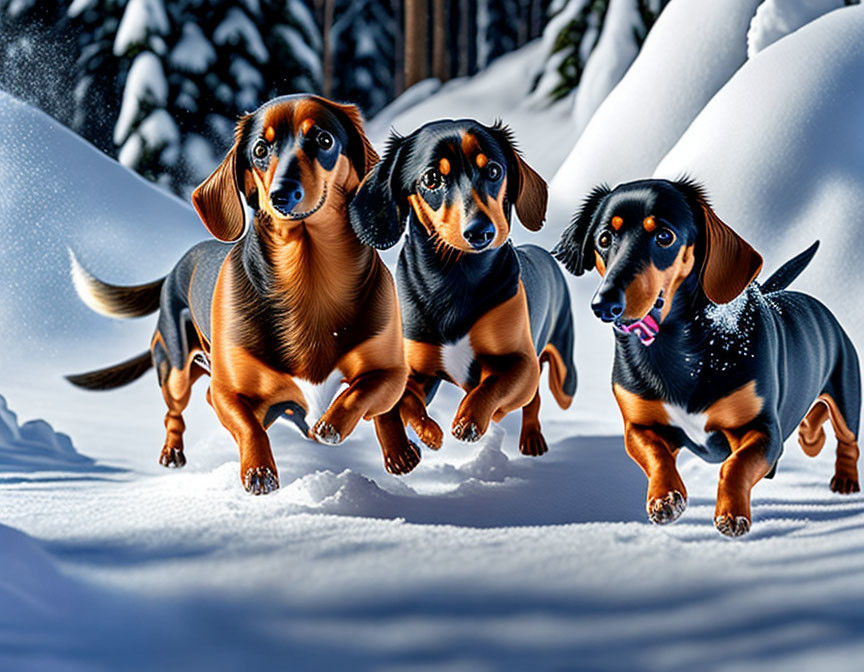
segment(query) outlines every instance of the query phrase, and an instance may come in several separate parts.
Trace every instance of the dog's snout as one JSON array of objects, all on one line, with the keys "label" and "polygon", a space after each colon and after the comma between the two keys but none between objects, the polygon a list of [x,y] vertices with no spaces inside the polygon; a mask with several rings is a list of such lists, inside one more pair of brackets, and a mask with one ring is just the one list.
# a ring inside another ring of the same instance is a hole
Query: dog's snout
[{"label": "dog's snout", "polygon": [[598,318],[604,322],[610,322],[621,316],[624,312],[625,302],[624,292],[617,288],[612,287],[608,288],[601,288],[595,295],[592,301],[591,306],[593,311]]},{"label": "dog's snout", "polygon": [[305,193],[302,185],[299,181],[289,179],[282,182],[277,190],[271,192],[270,199],[273,208],[284,215],[290,214],[299,203],[303,200]]},{"label": "dog's snout", "polygon": [[476,250],[482,250],[492,243],[495,236],[495,227],[493,223],[487,219],[475,219],[469,223],[463,232],[463,236],[472,248]]}]

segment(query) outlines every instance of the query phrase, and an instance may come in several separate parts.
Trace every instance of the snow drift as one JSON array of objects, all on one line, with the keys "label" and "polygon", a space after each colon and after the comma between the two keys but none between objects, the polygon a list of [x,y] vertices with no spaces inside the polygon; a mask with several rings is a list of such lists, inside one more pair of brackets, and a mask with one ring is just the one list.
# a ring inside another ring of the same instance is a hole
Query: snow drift
[{"label": "snow drift", "polygon": [[[299,440],[291,427],[279,424],[269,431],[284,488],[264,498],[247,497],[239,484],[236,445],[216,421],[199,384],[187,414],[189,466],[177,473],[157,467],[163,406],[152,380],[104,395],[85,394],[59,383],[59,373],[71,370],[66,348],[117,348],[121,355],[139,351],[153,322],[117,323],[90,314],[70,293],[63,244],[57,246],[58,268],[40,262],[49,239],[20,224],[28,209],[14,202],[0,209],[4,262],[19,264],[15,292],[41,310],[55,305],[58,335],[15,318],[0,330],[1,367],[26,336],[14,383],[4,367],[0,382],[22,413],[50,418],[87,454],[127,469],[106,479],[29,474],[0,487],[0,518],[30,536],[0,527],[0,666],[62,669],[200,667],[229,670],[288,660],[298,669],[538,669],[751,670],[771,668],[858,670],[864,621],[864,494],[841,498],[827,490],[833,467],[829,449],[811,461],[791,441],[776,479],[758,484],[753,496],[754,531],[740,542],[719,537],[712,522],[718,468],[685,454],[680,461],[691,505],[675,526],[656,529],[644,519],[645,478],[623,450],[620,418],[608,391],[612,332],[590,316],[587,303],[597,278],[572,279],[580,389],[566,414],[545,404],[542,417],[551,453],[533,461],[517,455],[518,414],[512,414],[477,447],[447,441],[440,452],[426,451],[416,472],[400,479],[385,474],[371,427],[364,422],[343,446],[322,446]],[[796,286],[812,287],[849,328],[860,315],[861,272],[849,263],[861,254],[855,235],[864,169],[855,116],[861,114],[861,7],[829,14],[763,49],[708,105],[657,173],[688,171],[707,182],[721,215],[764,250],[769,270],[810,243],[817,229],[824,247]],[[92,270],[109,279],[137,281],[161,275],[190,240],[205,235],[189,209],[129,175],[39,114],[0,98],[1,140],[26,138],[43,161],[42,183],[57,183],[62,197],[37,199],[25,190],[18,197],[41,211],[46,231],[71,241]],[[536,44],[473,79],[449,85],[396,118],[403,133],[434,116],[477,115],[488,121],[505,109],[527,153],[548,174],[569,149],[567,105],[546,109],[524,100],[525,72],[536,72]],[[700,110],[687,98],[684,113],[656,114],[640,135],[607,122],[588,125],[597,167],[620,145],[650,174],[666,150],[647,142],[650,130],[672,145]],[[703,10],[712,20],[695,27],[701,40],[742,56],[745,21],[724,2]],[[676,92],[690,65],[658,63],[643,74],[658,91]],[[729,78],[729,62],[704,59],[698,76],[718,87]],[[429,410],[442,423],[452,417],[456,395],[448,386]],[[66,235],[52,206],[81,212]],[[555,220],[533,238],[551,246],[561,229]],[[63,342],[50,361],[32,344]],[[64,147],[60,160],[42,147],[43,137]],[[17,164],[8,154],[0,160],[4,175]],[[673,18],[689,11],[682,0],[675,0]],[[674,47],[654,39],[654,53]],[[104,218],[88,231],[85,216]],[[87,184],[75,166],[91,167]],[[74,199],[64,192],[67,180],[76,186]],[[53,378],[32,374],[37,364]]]},{"label": "snow drift", "polygon": [[810,291],[830,306],[863,352],[864,314],[860,298],[864,289],[861,265],[864,248],[860,225],[864,202],[864,6],[853,6],[831,12],[766,48],[749,61],[711,101],[656,170],[656,176],[671,178],[686,173],[705,184],[719,215],[766,255],[766,269],[775,268],[818,238],[823,242],[814,261],[793,287]]},{"label": "snow drift", "polygon": [[[207,236],[193,209],[127,170],[46,115],[0,92],[0,178],[4,187],[0,193],[0,286],[0,339],[0,371],[10,368],[19,356],[38,353],[50,359],[84,334],[106,333],[105,344],[111,344],[110,331],[119,324],[92,314],[75,296],[69,276],[67,247],[73,247],[81,260],[97,274],[111,281],[132,283],[155,279],[166,273],[188,246]],[[152,324],[144,332],[138,331],[146,348]],[[134,331],[142,326],[125,323],[122,328]]]},{"label": "snow drift", "polygon": [[746,60],[746,33],[759,0],[673,0],[663,11],[648,35],[638,56],[620,82],[602,103],[550,183],[549,221],[566,222],[593,187],[603,181],[612,185],[649,175],[712,96]]},{"label": "snow drift", "polygon": [[93,460],[80,454],[75,450],[69,437],[62,433],[56,433],[51,426],[43,420],[32,420],[19,425],[16,414],[9,409],[5,399],[0,395],[0,471],[9,472],[27,472],[41,470],[54,471],[91,469],[94,465]]}]

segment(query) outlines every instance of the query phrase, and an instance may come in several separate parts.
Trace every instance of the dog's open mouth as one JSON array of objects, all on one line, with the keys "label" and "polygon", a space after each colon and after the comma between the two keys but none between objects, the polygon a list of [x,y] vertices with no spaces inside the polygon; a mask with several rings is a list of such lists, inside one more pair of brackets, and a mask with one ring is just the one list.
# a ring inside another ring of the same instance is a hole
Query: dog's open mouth
[{"label": "dog's open mouth", "polygon": [[656,338],[660,328],[661,312],[664,302],[663,291],[661,290],[660,294],[651,310],[643,318],[633,319],[628,319],[620,318],[614,322],[613,327],[620,332],[637,336],[642,345],[646,347],[652,345]]},{"label": "dog's open mouth", "polygon": [[305,219],[314,214],[323,207],[327,197],[327,184],[324,182],[321,196],[317,204],[312,208],[306,211],[300,212],[292,212],[283,218],[289,220],[296,221]]}]

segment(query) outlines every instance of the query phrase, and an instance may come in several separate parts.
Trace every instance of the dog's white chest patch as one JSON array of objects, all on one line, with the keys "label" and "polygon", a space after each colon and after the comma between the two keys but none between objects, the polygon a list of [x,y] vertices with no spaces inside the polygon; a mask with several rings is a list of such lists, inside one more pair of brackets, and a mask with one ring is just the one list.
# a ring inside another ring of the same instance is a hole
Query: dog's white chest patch
[{"label": "dog's white chest patch", "polygon": [[664,408],[668,417],[669,424],[682,430],[688,437],[691,441],[700,446],[706,446],[708,434],[705,429],[707,419],[707,415],[703,413],[691,413],[679,406],[671,404],[664,403]]},{"label": "dog's white chest patch", "polygon": [[441,352],[442,362],[444,369],[453,380],[460,385],[464,385],[468,380],[470,368],[474,360],[474,352],[470,340],[470,335],[466,335],[453,343],[443,344]]},{"label": "dog's white chest patch", "polygon": [[300,378],[293,378],[294,382],[302,392],[308,408],[306,419],[311,427],[327,409],[335,397],[341,386],[343,375],[339,369],[335,369],[324,382],[315,384]]}]

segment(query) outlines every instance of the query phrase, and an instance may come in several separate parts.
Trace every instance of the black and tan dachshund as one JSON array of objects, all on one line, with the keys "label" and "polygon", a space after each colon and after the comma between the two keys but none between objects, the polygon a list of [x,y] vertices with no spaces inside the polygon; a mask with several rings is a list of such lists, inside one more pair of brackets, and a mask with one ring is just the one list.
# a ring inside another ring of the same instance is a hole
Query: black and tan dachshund
[{"label": "black and tan dachshund", "polygon": [[858,492],[858,432],[861,397],[858,357],[850,340],[828,309],[813,297],[786,289],[810,261],[818,243],[783,266],[761,286],[754,281],[762,266],[762,257],[715,214],[701,187],[690,181],[643,180],[610,188],[595,188],[553,253],[577,276],[595,267],[603,278],[591,304],[598,318],[613,325],[617,334],[612,385],[624,421],[626,450],[648,476],[647,510],[653,523],[668,523],[678,518],[686,506],[687,492],[676,467],[676,455],[683,446],[710,462],[722,462],[714,521],[718,530],[729,537],[745,534],[751,527],[750,489],[763,477],[773,477],[786,438],[798,427],[798,440],[807,455],[817,455],[826,440],[822,426],[829,417],[838,443],[833,492]]},{"label": "black and tan dachshund", "polygon": [[350,205],[351,222],[361,241],[382,249],[396,244],[407,223],[408,235],[398,262],[397,279],[410,378],[404,395],[397,408],[376,418],[376,431],[385,451],[400,452],[410,445],[404,427],[410,423],[423,443],[434,449],[440,448],[444,433],[425,411],[442,379],[461,386],[467,392],[452,423],[452,435],[463,441],[477,441],[486,431],[491,420],[498,421],[512,410],[523,408],[520,450],[527,455],[540,455],[547,450],[538,419],[540,400],[538,388],[541,363],[550,363],[550,387],[558,404],[568,408],[577,385],[573,358],[573,327],[569,295],[563,275],[549,252],[530,244],[516,248],[509,242],[511,210],[514,206],[521,222],[532,231],[542,228],[548,192],[544,181],[526,163],[515,149],[509,130],[499,125],[488,127],[471,120],[444,120],[427,124],[406,137],[392,136],[382,162],[365,178]]},{"label": "black and tan dachshund", "polygon": [[[365,136],[358,109],[313,96],[286,96],[272,101],[238,121],[235,144],[221,165],[193,194],[193,203],[209,231],[221,241],[204,242],[191,249],[164,279],[137,287],[117,287],[98,281],[73,260],[73,277],[80,296],[91,308],[112,316],[135,317],[159,310],[159,321],[149,352],[109,369],[68,377],[75,385],[102,390],[128,383],[154,365],[168,410],[165,420],[167,435],[159,462],[166,466],[183,466],[183,412],[189,400],[191,386],[204,371],[212,375],[207,399],[240,448],[242,483],[255,495],[278,488],[277,471],[265,429],[280,416],[289,416],[304,433],[326,443],[337,443],[349,435],[359,421],[390,410],[402,395],[407,375],[394,281],[376,252],[360,242],[349,225],[347,203],[364,175],[379,159]],[[306,422],[309,386],[348,383],[310,431]],[[384,454],[389,470],[407,472],[417,464],[414,451]],[[244,205],[254,212],[254,220],[247,226]]]}]

